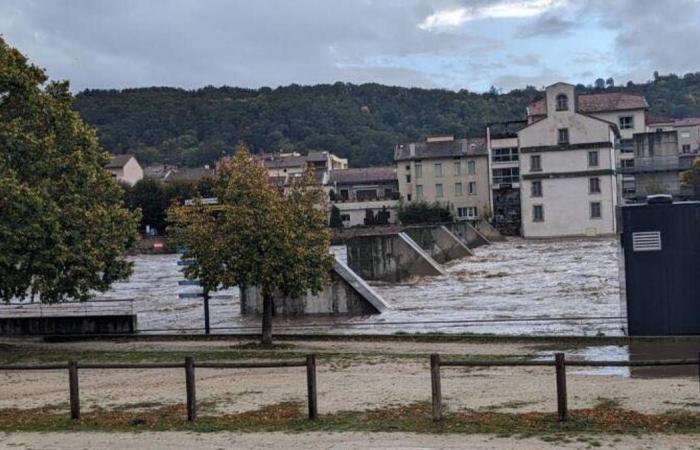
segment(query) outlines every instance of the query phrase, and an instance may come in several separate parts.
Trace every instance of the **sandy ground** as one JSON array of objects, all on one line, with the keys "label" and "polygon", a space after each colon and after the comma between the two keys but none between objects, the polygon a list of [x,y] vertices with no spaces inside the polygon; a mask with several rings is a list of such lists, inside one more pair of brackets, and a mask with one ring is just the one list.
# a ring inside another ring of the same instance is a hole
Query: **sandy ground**
[{"label": "sandy ground", "polygon": [[625,450],[660,449],[670,449],[687,450],[700,448],[697,435],[645,435],[641,437],[596,435],[571,437],[569,442],[546,442],[537,438],[505,438],[481,435],[435,435],[400,433],[318,433],[293,434],[275,433],[218,433],[202,434],[179,432],[162,432],[158,433],[18,433],[0,434],[0,449],[38,449],[75,450],[88,449],[129,450],[140,448],[155,450],[178,448],[216,449],[233,448],[258,449],[361,449],[468,449],[476,450],[501,449],[535,450],[546,449],[591,449],[593,443],[597,447]]},{"label": "sandy ground", "polygon": [[[318,351],[318,401],[320,414],[348,410],[363,410],[430,400],[430,381],[427,354],[431,352],[473,354],[523,355],[532,354],[533,350],[519,344],[439,344],[348,342],[294,342],[294,351]],[[554,369],[546,367],[534,367],[474,369],[444,367],[442,373],[443,404],[450,410],[491,410],[511,412],[556,410]],[[658,379],[627,378],[618,376],[586,374],[572,368],[568,373],[569,407],[573,409],[593,406],[604,398],[618,400],[622,407],[645,412],[659,412],[677,409],[700,411],[700,398],[697,378],[689,376]],[[213,404],[207,412],[236,412],[250,410],[285,401],[306,402],[306,376],[303,368],[244,370],[218,369],[197,369],[197,395],[199,401]],[[185,400],[184,370],[80,370],[81,405],[85,411],[98,406],[109,408],[124,405],[137,406],[144,403],[179,403]],[[67,370],[43,372],[0,373],[0,408],[16,407],[27,408],[49,405],[68,406]],[[62,344],[50,348],[133,350],[225,349],[237,343],[228,342],[100,343]],[[368,352],[381,351],[384,355],[353,355],[348,358],[324,356],[324,351]],[[421,354],[416,358],[394,357],[392,353],[410,353]]]}]

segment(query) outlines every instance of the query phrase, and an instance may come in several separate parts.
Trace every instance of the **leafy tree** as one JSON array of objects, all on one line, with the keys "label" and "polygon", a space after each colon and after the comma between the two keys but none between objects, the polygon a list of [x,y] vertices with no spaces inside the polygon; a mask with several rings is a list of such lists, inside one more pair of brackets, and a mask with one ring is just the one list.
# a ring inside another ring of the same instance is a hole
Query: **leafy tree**
[{"label": "leafy tree", "polygon": [[166,219],[166,211],[170,203],[169,197],[163,185],[160,181],[150,178],[144,178],[136,183],[133,187],[127,188],[125,197],[127,206],[133,210],[140,210],[142,215],[141,220],[141,229],[144,230],[147,225],[153,227],[160,233],[164,233],[167,224]]},{"label": "leafy tree", "polygon": [[169,210],[169,219],[172,223],[172,234],[176,242],[187,249],[184,258],[193,259],[193,264],[185,267],[185,276],[191,279],[200,279],[206,292],[235,286],[248,287],[256,286],[261,290],[263,299],[262,344],[272,343],[272,319],[275,295],[297,297],[309,291],[317,294],[326,282],[333,260],[329,250],[330,234],[325,222],[324,192],[315,184],[313,171],[309,170],[303,176],[295,180],[286,196],[269,184],[266,170],[254,162],[246,148],[241,145],[230,162],[221,166],[214,189],[220,203],[214,212],[200,203],[192,207],[174,206]]},{"label": "leafy tree", "polygon": [[131,272],[131,264],[124,259],[125,252],[137,239],[138,214],[129,212],[123,205],[122,189],[104,168],[109,156],[100,147],[94,132],[71,109],[72,98],[66,82],[48,82],[44,71],[28,63],[23,55],[0,39],[0,168],[0,298],[6,302],[14,298],[39,297],[42,302],[59,302],[71,299],[86,300],[96,291],[106,291],[114,281],[126,279]]},{"label": "leafy tree", "polygon": [[330,216],[329,221],[329,227],[332,228],[342,228],[343,226],[340,209],[336,206],[334,204],[331,208]]},{"label": "leafy tree", "polygon": [[683,187],[693,188],[693,196],[700,199],[700,157],[696,157],[693,162],[692,168],[686,171],[681,174],[681,180]]},{"label": "leafy tree", "polygon": [[448,208],[438,203],[415,202],[407,204],[401,204],[399,208],[399,219],[402,224],[437,223],[451,222],[454,220],[452,214]]}]

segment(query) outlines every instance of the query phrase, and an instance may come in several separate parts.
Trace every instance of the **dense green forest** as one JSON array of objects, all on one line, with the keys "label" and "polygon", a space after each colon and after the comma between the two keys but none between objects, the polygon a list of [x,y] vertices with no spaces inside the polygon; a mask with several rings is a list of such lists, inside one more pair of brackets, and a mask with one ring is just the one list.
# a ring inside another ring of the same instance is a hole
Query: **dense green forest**
[{"label": "dense green forest", "polygon": [[[229,154],[240,141],[248,144],[252,151],[294,149],[303,152],[309,149],[327,150],[350,159],[351,165],[357,167],[386,164],[392,161],[394,143],[422,139],[425,135],[446,133],[461,136],[481,135],[485,124],[490,122],[523,119],[527,104],[541,95],[533,86],[501,93],[494,89],[487,93],[394,87],[375,84],[355,85],[341,82],[330,85],[303,86],[293,85],[277,88],[248,89],[228,87],[207,87],[196,90],[168,88],[147,88],[116,90],[86,90],[76,95],[74,107],[88,123],[96,127],[103,146],[113,153],[134,153],[143,164],[167,162],[181,165],[198,166],[213,162],[223,154]],[[596,80],[593,86],[578,85],[579,89],[607,90],[620,89],[644,93],[654,115],[668,117],[700,116],[700,72],[683,76],[654,74],[654,80],[643,84],[628,83],[622,88],[614,86],[613,80]]]}]

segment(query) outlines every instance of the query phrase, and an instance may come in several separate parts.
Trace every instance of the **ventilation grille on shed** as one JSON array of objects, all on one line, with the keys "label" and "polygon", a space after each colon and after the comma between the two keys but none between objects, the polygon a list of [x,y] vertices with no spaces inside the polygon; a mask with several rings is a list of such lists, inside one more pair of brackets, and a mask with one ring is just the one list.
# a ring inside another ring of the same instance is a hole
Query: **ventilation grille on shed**
[{"label": "ventilation grille on shed", "polygon": [[637,252],[646,251],[659,251],[662,249],[661,240],[661,233],[658,231],[651,232],[636,232],[632,234],[633,242],[633,251]]}]

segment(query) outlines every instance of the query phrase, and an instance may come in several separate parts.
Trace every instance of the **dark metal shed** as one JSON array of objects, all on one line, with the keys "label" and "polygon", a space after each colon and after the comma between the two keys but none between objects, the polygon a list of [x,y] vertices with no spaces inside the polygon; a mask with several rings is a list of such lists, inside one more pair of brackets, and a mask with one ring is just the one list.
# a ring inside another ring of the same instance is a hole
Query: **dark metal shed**
[{"label": "dark metal shed", "polygon": [[623,306],[627,311],[629,335],[700,335],[700,202],[672,202],[663,198],[648,199],[646,204],[630,205],[621,208],[622,233],[621,241],[624,258]]}]

